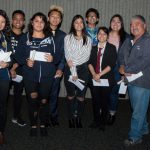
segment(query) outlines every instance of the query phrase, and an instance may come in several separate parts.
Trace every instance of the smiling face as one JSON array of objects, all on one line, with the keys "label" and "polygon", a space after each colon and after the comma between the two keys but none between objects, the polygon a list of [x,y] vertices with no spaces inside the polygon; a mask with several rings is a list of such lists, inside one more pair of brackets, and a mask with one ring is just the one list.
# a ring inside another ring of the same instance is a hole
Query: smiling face
[{"label": "smiling face", "polygon": [[12,27],[16,29],[22,29],[23,25],[24,27],[25,20],[24,16],[21,14],[17,13],[13,16],[12,21]]},{"label": "smiling face", "polygon": [[6,23],[6,19],[2,16],[0,14],[0,31],[2,31],[5,27]]},{"label": "smiling face", "polygon": [[143,22],[141,22],[143,21],[137,18],[133,18],[131,21],[130,28],[130,30],[134,37],[137,38],[141,37],[145,32],[146,30],[146,24]]},{"label": "smiling face", "polygon": [[114,17],[111,22],[110,24],[111,28],[113,31],[117,31],[118,32],[121,28],[121,22],[119,18],[120,17]]},{"label": "smiling face", "polygon": [[33,29],[33,30],[39,32],[43,31],[45,24],[45,23],[42,18],[43,17],[37,16],[33,19],[32,23]]},{"label": "smiling face", "polygon": [[106,42],[108,37],[107,33],[106,33],[101,29],[98,33],[97,37],[99,42],[101,43],[105,43]]},{"label": "smiling face", "polygon": [[61,14],[57,11],[53,11],[49,14],[48,18],[50,23],[50,26],[51,28],[56,27],[61,23]]},{"label": "smiling face", "polygon": [[74,29],[77,31],[82,31],[84,27],[84,24],[82,19],[80,18],[79,18],[75,20],[74,23]]},{"label": "smiling face", "polygon": [[88,24],[92,24],[96,25],[96,24],[98,21],[97,15],[93,12],[90,12],[86,18],[86,22],[87,20]]}]

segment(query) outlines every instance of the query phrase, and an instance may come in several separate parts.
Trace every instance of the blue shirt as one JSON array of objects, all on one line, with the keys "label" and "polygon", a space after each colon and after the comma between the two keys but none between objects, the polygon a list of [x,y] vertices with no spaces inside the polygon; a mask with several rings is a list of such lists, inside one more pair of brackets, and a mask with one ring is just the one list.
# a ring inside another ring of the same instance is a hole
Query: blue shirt
[{"label": "blue shirt", "polygon": [[93,28],[86,27],[86,31],[87,35],[91,38],[92,42],[92,46],[96,46],[98,43],[97,36],[98,28],[97,27]]}]

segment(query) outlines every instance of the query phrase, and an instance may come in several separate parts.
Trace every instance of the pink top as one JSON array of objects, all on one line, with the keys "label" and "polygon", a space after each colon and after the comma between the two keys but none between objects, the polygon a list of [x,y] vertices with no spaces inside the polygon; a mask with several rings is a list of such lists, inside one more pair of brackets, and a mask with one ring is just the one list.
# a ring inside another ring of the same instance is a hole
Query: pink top
[{"label": "pink top", "polygon": [[108,42],[114,45],[115,47],[116,45],[116,49],[118,53],[119,44],[120,42],[120,38],[116,36],[115,37],[110,34],[109,35]]}]

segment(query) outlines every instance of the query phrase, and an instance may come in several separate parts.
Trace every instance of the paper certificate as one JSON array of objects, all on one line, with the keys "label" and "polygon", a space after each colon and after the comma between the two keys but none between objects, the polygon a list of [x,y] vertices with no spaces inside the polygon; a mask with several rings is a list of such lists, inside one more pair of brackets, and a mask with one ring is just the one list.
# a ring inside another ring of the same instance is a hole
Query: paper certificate
[{"label": "paper certificate", "polygon": [[20,83],[23,79],[23,77],[19,75],[16,75],[16,77],[11,79],[13,80],[11,81],[14,81]]},{"label": "paper certificate", "polygon": [[92,79],[93,83],[93,86],[102,86],[109,87],[109,84],[108,79],[100,79],[100,81],[99,82],[94,80],[95,79]]},{"label": "paper certificate", "polygon": [[125,77],[127,78],[128,82],[131,82],[141,77],[142,75],[143,77],[143,74],[141,70],[140,72],[136,74],[133,74],[130,76]]},{"label": "paper certificate", "polygon": [[126,86],[124,82],[121,82],[119,90],[119,92],[117,93],[122,94],[126,94],[127,88],[127,84]]},{"label": "paper certificate", "polygon": [[30,58],[31,60],[42,61],[47,62],[46,58],[45,60],[45,55],[47,54],[51,54],[49,53],[43,52],[39,52],[34,50],[32,51],[30,51]]},{"label": "paper certificate", "polygon": [[81,83],[80,84],[80,79],[78,80],[79,79],[75,80],[72,80],[72,76],[70,76],[68,80],[70,82],[77,86],[81,91],[83,90],[85,86]]},{"label": "paper certificate", "polygon": [[5,52],[1,51],[0,54],[0,61],[9,62],[11,61],[10,56],[12,52]]}]

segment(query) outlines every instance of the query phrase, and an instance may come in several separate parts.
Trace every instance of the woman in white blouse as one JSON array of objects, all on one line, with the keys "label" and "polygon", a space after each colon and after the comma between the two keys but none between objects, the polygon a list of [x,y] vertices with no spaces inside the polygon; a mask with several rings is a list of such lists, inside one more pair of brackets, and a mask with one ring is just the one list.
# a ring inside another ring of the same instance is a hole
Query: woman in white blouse
[{"label": "woman in white blouse", "polygon": [[[69,127],[72,128],[76,127],[78,128],[82,128],[81,117],[84,107],[84,100],[86,89],[88,78],[88,69],[87,62],[89,59],[90,54],[91,50],[91,41],[89,37],[87,37],[85,30],[85,25],[83,17],[81,15],[77,15],[75,16],[74,16],[71,24],[71,28],[69,33],[65,38],[65,56],[67,63],[64,76],[65,85],[67,92],[67,103],[68,109]],[[74,81],[78,81],[84,85],[84,89],[82,90],[80,89],[72,83],[68,81],[69,77]],[[81,82],[82,79],[85,82]]]}]

